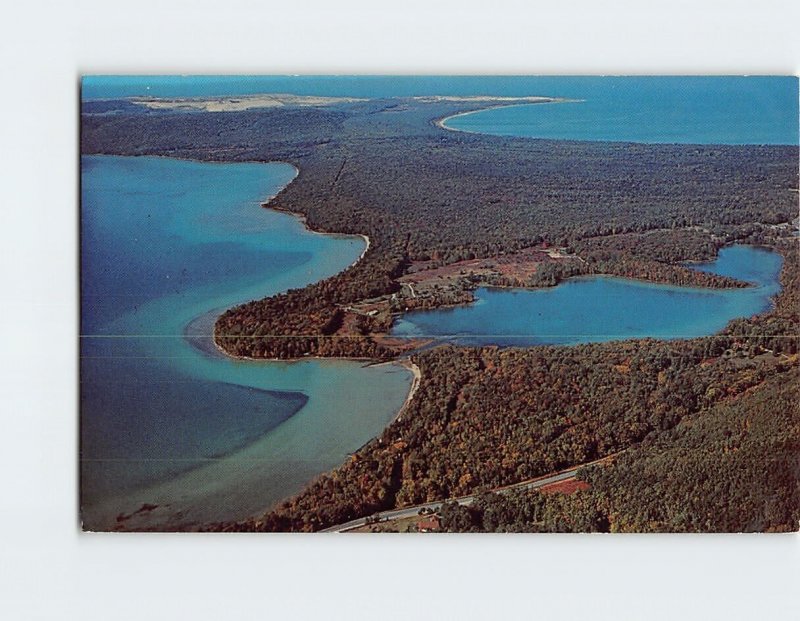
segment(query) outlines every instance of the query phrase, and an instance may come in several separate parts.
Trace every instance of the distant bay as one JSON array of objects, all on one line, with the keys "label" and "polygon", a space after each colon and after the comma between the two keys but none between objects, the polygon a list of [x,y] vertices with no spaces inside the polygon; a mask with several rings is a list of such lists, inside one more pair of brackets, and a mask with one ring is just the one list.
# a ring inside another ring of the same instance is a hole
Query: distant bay
[{"label": "distant bay", "polygon": [[583,90],[564,89],[568,93],[573,93],[576,99],[562,103],[499,107],[449,118],[443,123],[448,129],[498,135],[551,139],[652,143],[786,145],[798,145],[798,83],[796,78],[762,78],[715,77],[711,78],[615,78],[587,79]]}]

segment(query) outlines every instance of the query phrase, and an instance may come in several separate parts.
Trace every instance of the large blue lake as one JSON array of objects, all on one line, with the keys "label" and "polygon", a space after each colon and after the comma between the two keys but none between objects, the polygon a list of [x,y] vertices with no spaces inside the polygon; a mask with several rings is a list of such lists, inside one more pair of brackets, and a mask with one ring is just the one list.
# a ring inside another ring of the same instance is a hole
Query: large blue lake
[{"label": "large blue lake", "polygon": [[546,344],[569,344],[649,337],[668,339],[696,337],[719,332],[731,319],[753,315],[769,310],[772,298],[780,289],[779,277],[782,263],[782,256],[764,249],[746,246],[723,248],[714,262],[692,266],[697,269],[738,278],[753,283],[749,288],[724,290],[676,287],[610,277],[586,277],[569,279],[555,287],[535,290],[479,288],[476,292],[476,302],[468,306],[408,313],[396,321],[393,331],[397,336],[424,337],[465,345],[528,346]]},{"label": "large blue lake", "polygon": [[798,144],[798,78],[766,76],[670,77],[526,76],[481,77],[475,76],[89,76],[82,81],[82,96],[86,99],[112,98],[136,96],[189,97],[275,93],[376,98],[439,95],[548,96],[578,100],[573,103],[504,107],[452,118],[445,125],[453,129],[505,135],[561,139],[713,144]]},{"label": "large blue lake", "polygon": [[307,231],[297,218],[258,206],[292,180],[296,171],[286,164],[208,164],[160,158],[102,157],[82,157],[81,469],[83,518],[87,528],[107,528],[118,513],[129,513],[146,503],[160,506],[143,516],[154,521],[204,521],[246,517],[297,491],[313,477],[343,462],[346,455],[380,432],[400,408],[410,388],[410,372],[395,365],[366,366],[355,362],[311,360],[293,363],[236,361],[217,354],[208,339],[215,316],[230,305],[311,283],[345,269],[362,254],[366,242],[360,237],[324,236]]}]

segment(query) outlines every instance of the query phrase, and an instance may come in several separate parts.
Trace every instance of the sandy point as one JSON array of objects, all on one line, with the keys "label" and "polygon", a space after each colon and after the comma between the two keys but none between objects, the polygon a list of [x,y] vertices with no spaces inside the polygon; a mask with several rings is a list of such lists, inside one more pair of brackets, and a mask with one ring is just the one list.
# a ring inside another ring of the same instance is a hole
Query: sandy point
[{"label": "sandy point", "polygon": [[405,400],[392,422],[399,420],[404,412],[406,411],[416,392],[420,384],[422,375],[419,367],[409,358],[405,358],[397,360],[390,361],[380,364],[389,364],[402,367],[410,371],[413,377],[411,386]]}]

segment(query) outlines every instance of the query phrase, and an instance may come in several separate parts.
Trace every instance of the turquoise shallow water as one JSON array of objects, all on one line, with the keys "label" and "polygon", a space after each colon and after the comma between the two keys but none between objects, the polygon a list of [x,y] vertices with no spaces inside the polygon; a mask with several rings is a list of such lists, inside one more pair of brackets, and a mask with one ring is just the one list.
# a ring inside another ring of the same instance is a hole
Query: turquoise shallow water
[{"label": "turquoise shallow water", "polygon": [[431,336],[443,341],[467,345],[527,346],[545,344],[569,344],[649,337],[668,339],[702,336],[718,332],[732,319],[757,314],[770,308],[771,298],[780,290],[779,277],[782,261],[780,255],[764,249],[746,246],[723,248],[712,263],[695,265],[694,268],[734,277],[753,283],[751,288],[722,290],[675,287],[610,277],[587,277],[570,279],[552,288],[530,290],[481,288],[476,291],[476,302],[472,305],[447,309],[411,312],[396,321],[393,333],[400,336]]},{"label": "turquoise shallow water", "polygon": [[347,454],[381,431],[401,406],[412,380],[406,369],[390,365],[364,367],[361,363],[311,360],[294,363],[235,361],[215,353],[207,338],[187,340],[185,331],[209,335],[215,313],[236,303],[301,286],[341,271],[358,258],[366,245],[361,237],[324,236],[307,231],[295,217],[260,208],[259,203],[279,190],[295,176],[294,168],[284,164],[208,164],[159,158],[102,157],[82,157],[81,493],[85,525],[90,528],[105,528],[119,512],[130,512],[145,503],[161,505],[151,518],[202,521],[245,517],[302,488],[312,477],[341,463]]}]

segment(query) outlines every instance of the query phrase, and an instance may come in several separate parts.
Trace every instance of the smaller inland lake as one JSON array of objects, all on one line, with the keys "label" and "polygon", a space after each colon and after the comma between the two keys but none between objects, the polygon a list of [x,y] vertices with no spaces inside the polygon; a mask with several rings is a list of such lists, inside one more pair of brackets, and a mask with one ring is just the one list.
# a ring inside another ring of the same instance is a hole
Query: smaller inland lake
[{"label": "smaller inland lake", "polygon": [[732,319],[751,316],[769,310],[773,296],[780,291],[779,277],[783,258],[773,251],[751,246],[738,245],[721,249],[717,260],[689,266],[695,269],[732,277],[752,283],[751,287],[736,289],[715,289],[680,287],[606,276],[595,276],[571,278],[552,288],[523,289],[478,288],[475,293],[475,304],[451,308],[408,312],[396,320],[392,333],[396,336],[415,338],[433,337],[436,341],[470,346],[491,345],[507,346],[562,345],[648,337],[663,339],[689,338],[713,334],[721,330]]}]

